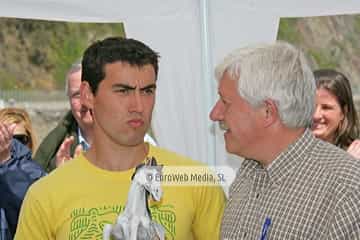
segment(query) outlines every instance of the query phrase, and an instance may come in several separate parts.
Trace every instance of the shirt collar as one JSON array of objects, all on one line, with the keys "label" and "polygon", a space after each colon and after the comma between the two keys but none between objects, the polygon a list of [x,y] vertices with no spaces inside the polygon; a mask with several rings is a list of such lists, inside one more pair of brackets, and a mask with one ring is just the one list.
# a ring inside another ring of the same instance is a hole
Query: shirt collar
[{"label": "shirt collar", "polygon": [[78,126],[78,140],[81,145],[82,145],[84,151],[85,149],[85,151],[88,150],[90,148],[90,144],[88,143],[84,137],[80,128]]},{"label": "shirt collar", "polygon": [[312,133],[310,129],[306,129],[302,136],[292,144],[288,146],[288,148],[284,151],[274,160],[272,165],[267,170],[269,174],[270,181],[276,184],[280,184],[283,178],[295,170],[299,164],[304,164],[308,159],[307,155],[312,149],[316,140]]},{"label": "shirt collar", "polygon": [[279,156],[272,161],[271,165],[265,168],[258,162],[254,160],[248,159],[245,160],[241,167],[241,171],[244,171],[248,177],[254,174],[254,171],[266,171],[270,181],[271,182],[279,186],[282,180],[282,179],[296,169],[299,164],[303,164],[307,159],[307,155],[311,150],[314,146],[315,141],[316,143],[316,138],[312,134],[310,129],[306,129],[302,136],[293,143],[289,145],[285,151],[281,152]]}]

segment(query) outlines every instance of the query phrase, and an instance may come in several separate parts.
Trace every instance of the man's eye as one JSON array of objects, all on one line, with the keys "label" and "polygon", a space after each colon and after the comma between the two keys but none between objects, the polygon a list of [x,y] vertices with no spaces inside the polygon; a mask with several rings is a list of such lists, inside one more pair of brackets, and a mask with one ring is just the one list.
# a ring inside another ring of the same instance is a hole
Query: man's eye
[{"label": "man's eye", "polygon": [[148,95],[153,95],[154,93],[154,89],[152,88],[148,88],[150,89],[145,89],[141,92],[143,92],[143,94]]},{"label": "man's eye", "polygon": [[77,98],[75,99],[80,98],[80,93],[75,93],[71,95],[71,98]]},{"label": "man's eye", "polygon": [[130,90],[128,89],[119,89],[116,91],[122,94],[126,95],[130,93]]}]

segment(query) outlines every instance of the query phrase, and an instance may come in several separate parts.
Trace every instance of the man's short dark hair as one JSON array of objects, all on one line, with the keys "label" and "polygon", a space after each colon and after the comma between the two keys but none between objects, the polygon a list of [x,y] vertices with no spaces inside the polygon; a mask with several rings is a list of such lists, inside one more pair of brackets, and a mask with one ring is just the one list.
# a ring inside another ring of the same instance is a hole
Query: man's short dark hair
[{"label": "man's short dark hair", "polygon": [[137,40],[119,37],[110,37],[101,41],[97,41],[87,48],[84,53],[82,63],[82,81],[87,81],[89,84],[93,93],[96,94],[99,84],[105,77],[105,65],[113,63],[118,61],[127,63],[133,66],[142,67],[149,64],[153,66],[156,78],[158,74],[158,62],[159,54],[143,43]]}]

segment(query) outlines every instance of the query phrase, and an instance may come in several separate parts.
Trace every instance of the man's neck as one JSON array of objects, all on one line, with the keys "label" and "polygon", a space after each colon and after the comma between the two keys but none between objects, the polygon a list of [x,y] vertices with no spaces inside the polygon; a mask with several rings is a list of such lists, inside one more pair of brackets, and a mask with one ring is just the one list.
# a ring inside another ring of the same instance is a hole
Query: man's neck
[{"label": "man's neck", "polygon": [[305,129],[303,128],[292,129],[284,127],[282,130],[278,129],[274,129],[272,133],[267,136],[267,140],[261,145],[263,145],[262,149],[259,153],[258,158],[254,159],[261,163],[265,168],[272,164],[274,160],[292,144],[298,140],[304,133]]},{"label": "man's neck", "polygon": [[135,167],[141,163],[145,158],[148,154],[149,150],[149,145],[144,142],[138,145],[134,146],[123,146],[112,144],[104,145],[95,141],[91,148],[85,154],[86,158],[92,163],[96,166],[103,169],[111,171],[124,171]]}]

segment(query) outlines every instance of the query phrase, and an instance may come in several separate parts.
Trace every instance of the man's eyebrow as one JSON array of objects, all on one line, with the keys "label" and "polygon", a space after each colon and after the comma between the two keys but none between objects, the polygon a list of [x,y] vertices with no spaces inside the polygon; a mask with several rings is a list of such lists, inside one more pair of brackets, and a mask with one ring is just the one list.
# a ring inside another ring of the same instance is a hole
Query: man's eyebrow
[{"label": "man's eyebrow", "polygon": [[142,88],[140,88],[140,92],[141,91],[154,88],[155,90],[156,88],[156,84],[150,84]]},{"label": "man's eyebrow", "polygon": [[112,85],[112,89],[114,89],[112,90],[121,88],[123,89],[134,90],[137,88],[126,84],[119,83],[117,84]]}]

